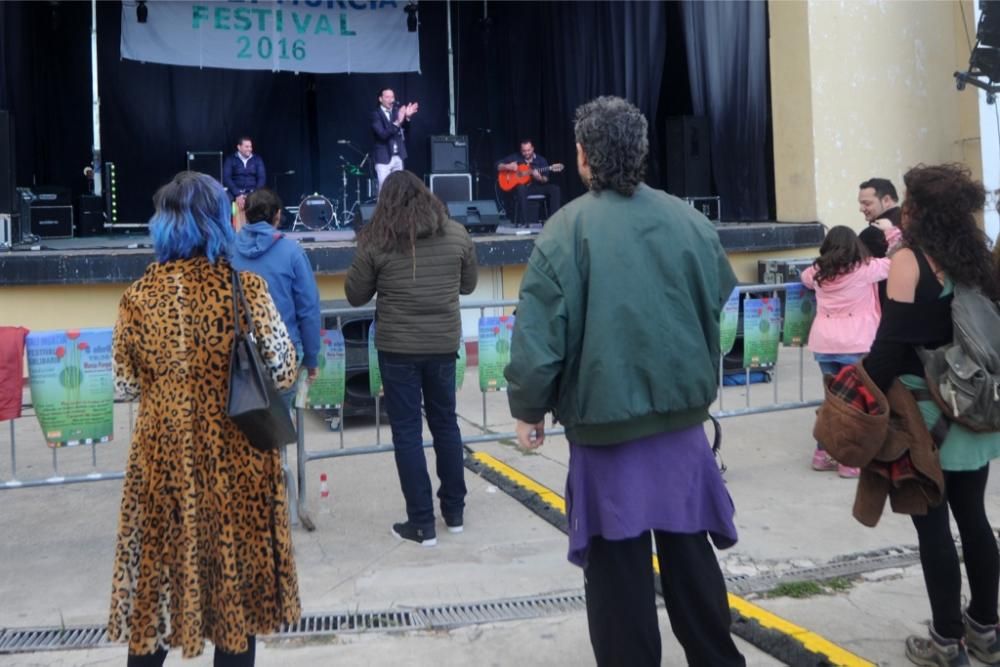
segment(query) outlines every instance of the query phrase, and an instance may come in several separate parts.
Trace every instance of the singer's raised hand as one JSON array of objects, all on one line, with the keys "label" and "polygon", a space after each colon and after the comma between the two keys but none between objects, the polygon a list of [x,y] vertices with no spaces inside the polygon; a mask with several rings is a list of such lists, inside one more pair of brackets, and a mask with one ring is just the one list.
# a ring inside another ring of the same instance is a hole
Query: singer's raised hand
[{"label": "singer's raised hand", "polygon": [[399,107],[397,114],[397,125],[403,122],[408,118],[407,111],[407,107]]}]

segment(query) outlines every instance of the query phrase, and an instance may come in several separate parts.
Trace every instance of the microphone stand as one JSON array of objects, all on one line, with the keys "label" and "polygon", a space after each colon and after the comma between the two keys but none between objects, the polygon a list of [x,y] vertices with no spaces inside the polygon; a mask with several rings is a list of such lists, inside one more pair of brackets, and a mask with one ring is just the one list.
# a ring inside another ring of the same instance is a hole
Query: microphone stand
[{"label": "microphone stand", "polygon": [[338,227],[345,226],[349,223],[348,216],[347,199],[348,195],[347,162],[345,158],[341,155],[340,155],[342,175],[342,209],[341,220],[338,224]]}]

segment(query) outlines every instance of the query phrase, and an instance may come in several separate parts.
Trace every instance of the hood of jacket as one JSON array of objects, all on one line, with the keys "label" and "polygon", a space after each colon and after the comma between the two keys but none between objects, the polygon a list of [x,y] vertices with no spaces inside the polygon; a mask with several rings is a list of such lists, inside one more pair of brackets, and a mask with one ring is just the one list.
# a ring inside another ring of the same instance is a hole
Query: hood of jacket
[{"label": "hood of jacket", "polygon": [[239,254],[249,258],[256,258],[263,255],[275,245],[285,234],[276,230],[274,226],[264,221],[244,225],[236,236],[235,249]]}]

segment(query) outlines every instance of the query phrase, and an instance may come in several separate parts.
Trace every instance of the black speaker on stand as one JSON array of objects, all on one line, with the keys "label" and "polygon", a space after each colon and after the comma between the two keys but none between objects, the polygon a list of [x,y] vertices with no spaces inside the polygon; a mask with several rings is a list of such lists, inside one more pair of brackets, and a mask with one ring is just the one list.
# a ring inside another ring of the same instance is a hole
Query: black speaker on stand
[{"label": "black speaker on stand", "polygon": [[105,212],[104,199],[101,195],[87,194],[80,196],[78,223],[75,234],[80,237],[89,237],[104,235]]},{"label": "black speaker on stand", "polygon": [[666,179],[668,192],[679,197],[706,197],[712,195],[711,160],[711,136],[707,118],[699,116],[677,116],[666,119]]}]

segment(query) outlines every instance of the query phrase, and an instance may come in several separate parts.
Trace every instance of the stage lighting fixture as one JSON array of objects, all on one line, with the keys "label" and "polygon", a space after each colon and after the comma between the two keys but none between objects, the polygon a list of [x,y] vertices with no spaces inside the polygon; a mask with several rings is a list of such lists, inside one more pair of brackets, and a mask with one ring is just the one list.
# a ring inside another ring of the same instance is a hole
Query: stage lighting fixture
[{"label": "stage lighting fixture", "polygon": [[411,1],[403,8],[407,15],[406,19],[408,32],[416,32],[418,25],[418,9],[416,1]]},{"label": "stage lighting fixture", "polygon": [[138,0],[136,9],[137,23],[146,23],[148,18],[148,8],[145,0]]}]

